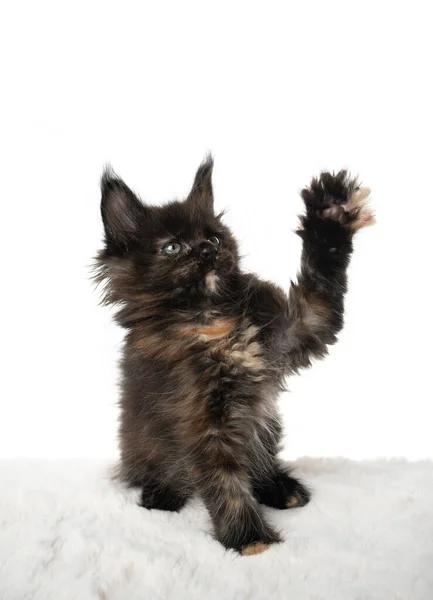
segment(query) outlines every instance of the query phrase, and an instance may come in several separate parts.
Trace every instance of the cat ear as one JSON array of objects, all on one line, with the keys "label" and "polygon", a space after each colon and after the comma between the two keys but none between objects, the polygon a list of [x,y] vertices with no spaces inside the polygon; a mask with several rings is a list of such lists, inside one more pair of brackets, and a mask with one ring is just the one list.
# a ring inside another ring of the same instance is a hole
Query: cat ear
[{"label": "cat ear", "polygon": [[211,155],[209,154],[200,166],[197,171],[192,188],[185,202],[192,207],[198,210],[213,213],[213,207],[214,203],[212,183],[213,159]]},{"label": "cat ear", "polygon": [[132,242],[137,240],[142,224],[146,218],[148,210],[141,202],[128,186],[114,172],[110,167],[106,167],[101,178],[101,212],[105,230],[107,243],[113,244],[124,249]]}]

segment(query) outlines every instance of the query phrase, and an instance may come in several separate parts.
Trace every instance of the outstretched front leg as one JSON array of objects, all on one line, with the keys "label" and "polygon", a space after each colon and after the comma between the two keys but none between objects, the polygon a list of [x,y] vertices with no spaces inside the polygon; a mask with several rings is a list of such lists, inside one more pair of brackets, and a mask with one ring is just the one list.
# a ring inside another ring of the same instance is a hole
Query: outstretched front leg
[{"label": "outstretched front leg", "polygon": [[270,283],[261,281],[250,274],[246,276],[249,302],[248,313],[253,322],[260,327],[263,342],[273,369],[281,375],[296,372],[301,368],[311,366],[311,359],[326,356],[328,345],[335,343],[337,336],[343,325],[344,297],[347,290],[347,269],[353,249],[353,237],[359,229],[374,223],[374,215],[367,205],[369,190],[360,187],[356,179],[352,178],[344,170],[336,174],[322,173],[319,178],[314,178],[309,186],[301,194],[306,206],[306,213],[300,217],[300,226],[297,232],[303,241],[301,266],[297,281],[291,285],[288,298],[281,289]]},{"label": "outstretched front leg", "polygon": [[341,171],[337,174],[322,173],[320,177],[313,179],[310,186],[301,192],[306,208],[306,214],[300,217],[300,227],[297,233],[303,240],[301,267],[297,283],[293,284],[290,291],[286,314],[286,328],[285,353],[290,371],[295,371],[301,367],[310,365],[311,358],[325,355],[327,351],[326,346],[334,343],[343,323],[344,297],[347,287],[347,269],[353,248],[352,242],[354,234],[360,229],[374,223],[374,216],[366,204],[369,193],[368,189],[360,187],[355,179],[351,178],[346,171]]}]

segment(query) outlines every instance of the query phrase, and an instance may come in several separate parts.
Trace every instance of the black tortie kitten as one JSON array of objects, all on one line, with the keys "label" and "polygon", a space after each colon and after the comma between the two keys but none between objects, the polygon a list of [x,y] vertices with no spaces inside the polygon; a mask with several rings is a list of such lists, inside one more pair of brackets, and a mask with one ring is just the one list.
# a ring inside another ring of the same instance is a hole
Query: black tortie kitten
[{"label": "black tortie kitten", "polygon": [[141,504],[148,509],[179,511],[194,493],[202,498],[211,516],[217,539],[225,546],[246,555],[257,554],[281,538],[264,517],[260,504],[282,509],[303,506],[309,501],[310,493],[278,459],[281,428],[276,402],[286,376],[310,365],[313,358],[323,357],[343,325],[343,306],[354,233],[375,220],[365,203],[369,192],[342,170],[337,174],[323,173],[301,192],[306,208],[297,233],[304,241],[299,277],[287,295],[278,287],[240,269],[236,239],[215,211],[211,178],[213,162],[210,156],[199,168],[190,194],[183,202],[173,201],[161,207],[144,205],[119,177],[107,169],[102,178],[102,215],[105,231],[105,246],[97,257],[97,280],[105,284],[104,302],[117,306],[116,320],[126,331],[123,351],[120,435],[121,462],[119,472],[123,482],[142,489]]}]

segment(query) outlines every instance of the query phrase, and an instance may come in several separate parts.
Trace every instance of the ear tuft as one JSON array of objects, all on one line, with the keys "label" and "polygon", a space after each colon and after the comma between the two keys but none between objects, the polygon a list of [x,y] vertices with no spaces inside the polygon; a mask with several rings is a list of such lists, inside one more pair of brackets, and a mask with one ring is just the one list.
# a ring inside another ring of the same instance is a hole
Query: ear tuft
[{"label": "ear tuft", "polygon": [[128,186],[124,183],[122,179],[116,175],[111,166],[107,164],[101,178],[101,212],[105,230],[107,245],[115,246],[123,250],[127,249],[131,243],[137,239],[143,222],[146,218],[147,212],[146,208]]},{"label": "ear tuft", "polygon": [[210,152],[197,170],[192,188],[186,200],[187,203],[199,211],[213,212],[213,208],[214,200],[213,195],[212,178],[213,166],[214,162]]}]

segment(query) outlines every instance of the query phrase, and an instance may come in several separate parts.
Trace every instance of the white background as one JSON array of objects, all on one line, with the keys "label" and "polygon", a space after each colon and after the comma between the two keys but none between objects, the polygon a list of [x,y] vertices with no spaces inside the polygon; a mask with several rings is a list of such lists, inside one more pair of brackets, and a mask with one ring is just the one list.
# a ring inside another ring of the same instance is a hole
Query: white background
[{"label": "white background", "polygon": [[97,306],[97,296],[89,280],[89,266],[101,240],[98,181],[104,163],[110,161],[118,173],[148,201],[158,203],[187,193],[197,166],[208,149],[216,157],[214,178],[217,208],[228,208],[226,219],[240,239],[245,267],[288,288],[299,264],[300,242],[293,232],[301,205],[297,191],[322,169],[349,168],[372,188],[378,226],[360,233],[350,271],[346,327],[327,359],[288,383],[292,392],[280,398],[287,431],[286,455],[343,455],[356,458],[397,455],[412,458],[433,456],[431,361],[432,318],[431,313],[432,142],[433,138],[431,60],[433,49],[428,2],[187,2],[3,2],[0,37],[2,66],[0,103],[2,307],[1,346],[3,351],[0,399],[0,456],[110,456],[116,454],[116,361],[122,333],[112,325],[108,310]]}]

